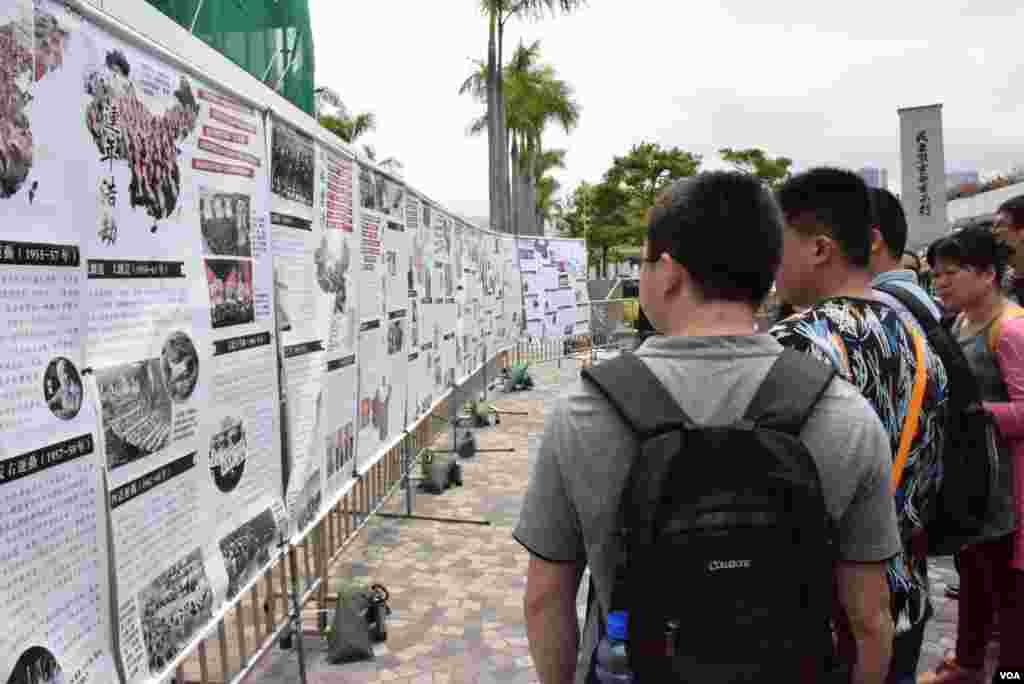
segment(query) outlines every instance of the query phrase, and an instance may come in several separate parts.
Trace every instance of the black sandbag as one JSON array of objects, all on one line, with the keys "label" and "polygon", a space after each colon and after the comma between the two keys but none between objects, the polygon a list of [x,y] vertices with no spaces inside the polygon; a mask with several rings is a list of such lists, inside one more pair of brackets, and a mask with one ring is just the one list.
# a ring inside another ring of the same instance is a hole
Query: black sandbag
[{"label": "black sandbag", "polygon": [[373,659],[374,655],[371,644],[369,631],[366,620],[366,614],[370,603],[366,591],[355,589],[339,591],[333,625],[333,629],[326,658],[328,663],[333,664],[351,663]]}]

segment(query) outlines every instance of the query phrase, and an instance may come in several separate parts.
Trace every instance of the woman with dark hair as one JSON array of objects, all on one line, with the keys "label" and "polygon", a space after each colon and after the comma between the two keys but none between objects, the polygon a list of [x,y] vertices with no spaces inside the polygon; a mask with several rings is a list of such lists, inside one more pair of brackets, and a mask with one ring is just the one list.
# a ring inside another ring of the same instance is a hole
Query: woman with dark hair
[{"label": "woman with dark hair", "polygon": [[1006,299],[1002,287],[1010,251],[986,228],[969,228],[932,244],[926,258],[933,271],[941,300],[960,312],[952,328],[978,381],[985,409],[991,414],[1002,438],[999,478],[988,519],[979,537],[963,547],[958,555],[960,576],[958,633],[955,654],[948,654],[935,673],[923,674],[918,683],[982,682],[984,678],[986,646],[998,622],[1000,671],[1024,671],[1024,649],[1020,648],[1020,635],[1024,634],[1024,539],[1018,524],[1024,513],[1021,496],[1024,491],[1024,321],[1024,311]]}]

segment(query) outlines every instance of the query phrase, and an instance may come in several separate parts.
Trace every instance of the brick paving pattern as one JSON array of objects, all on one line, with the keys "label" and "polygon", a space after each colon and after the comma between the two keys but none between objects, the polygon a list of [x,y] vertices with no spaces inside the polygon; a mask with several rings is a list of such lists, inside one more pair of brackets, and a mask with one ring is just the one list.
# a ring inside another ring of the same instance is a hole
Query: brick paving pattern
[{"label": "brick paving pattern", "polygon": [[[308,678],[311,684],[394,682],[425,684],[491,683],[524,684],[538,680],[530,659],[522,611],[527,554],[510,536],[516,523],[547,406],[579,375],[576,362],[564,361],[560,367],[553,363],[532,367],[536,390],[508,395],[493,391],[489,397],[499,409],[528,412],[528,416],[503,416],[500,426],[476,432],[480,448],[516,448],[515,453],[487,453],[461,461],[465,485],[438,496],[415,492],[414,514],[491,521],[489,526],[382,518],[376,518],[332,569],[332,590],[347,583],[383,583],[391,593],[388,641],[376,647],[373,661],[335,666],[325,662],[326,644],[313,633],[304,637]],[[939,559],[933,570],[936,616],[929,626],[921,668],[932,668],[953,644],[957,605],[943,596],[946,585],[957,580],[950,559]],[[248,680],[250,684],[298,682],[297,652],[274,647],[256,666]],[[405,512],[404,495],[396,495],[384,510],[395,513]],[[578,608],[582,622],[585,592],[581,589]]]}]

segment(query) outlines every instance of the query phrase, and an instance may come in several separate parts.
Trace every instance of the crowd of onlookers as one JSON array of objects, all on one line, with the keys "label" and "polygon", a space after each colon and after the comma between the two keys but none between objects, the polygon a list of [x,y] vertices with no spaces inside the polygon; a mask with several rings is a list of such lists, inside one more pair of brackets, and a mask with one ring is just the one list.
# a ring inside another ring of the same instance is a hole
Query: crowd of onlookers
[{"label": "crowd of onlookers", "polygon": [[[524,608],[531,651],[541,682],[617,681],[608,639],[625,642],[638,653],[627,660],[642,681],[803,681],[950,684],[1021,679],[1024,669],[1024,394],[1024,195],[1007,201],[995,212],[992,227],[968,227],[940,238],[921,255],[908,252],[908,223],[899,199],[844,169],[821,167],[791,177],[772,193],[752,175],[712,171],[679,181],[663,193],[649,213],[640,274],[640,304],[654,331],[635,352],[597,365],[549,412],[515,537],[530,553]],[[954,554],[960,583],[949,594],[959,600],[956,644],[935,671],[918,673],[926,626],[933,616],[929,567],[934,556]],[[577,633],[574,605],[584,565],[590,568],[588,614],[582,635]],[[756,324],[757,313],[772,290],[784,305],[768,330]],[[806,450],[818,475],[802,485],[801,457],[785,449]],[[829,568],[832,601],[821,601],[822,568]],[[1000,644],[996,661],[985,660],[992,640]],[[800,447],[767,435],[781,432],[797,439]],[[808,524],[820,514],[830,522],[823,528]],[[802,597],[781,607],[779,596]]]}]

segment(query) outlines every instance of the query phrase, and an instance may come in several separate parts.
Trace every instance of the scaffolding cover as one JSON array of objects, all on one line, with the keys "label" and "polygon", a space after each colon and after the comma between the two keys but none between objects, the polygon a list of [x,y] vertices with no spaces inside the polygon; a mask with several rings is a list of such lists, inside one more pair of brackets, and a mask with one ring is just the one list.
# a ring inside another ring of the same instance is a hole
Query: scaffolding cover
[{"label": "scaffolding cover", "polygon": [[276,91],[306,113],[315,117],[314,98],[314,56],[308,0],[146,0],[188,31],[195,22],[194,35]]}]

